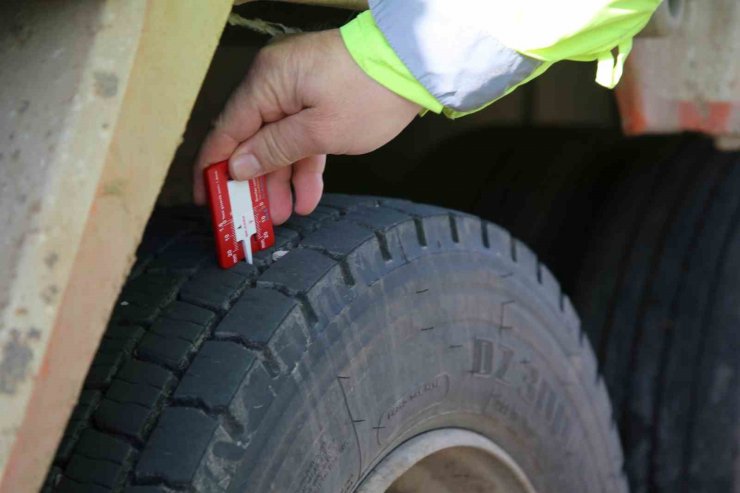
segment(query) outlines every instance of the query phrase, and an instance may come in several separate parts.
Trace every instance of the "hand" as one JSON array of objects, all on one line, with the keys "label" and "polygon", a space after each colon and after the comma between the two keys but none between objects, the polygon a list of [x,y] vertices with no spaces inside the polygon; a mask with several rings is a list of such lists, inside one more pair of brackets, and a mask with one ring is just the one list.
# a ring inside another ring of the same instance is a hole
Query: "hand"
[{"label": "hand", "polygon": [[239,181],[266,174],[273,222],[280,225],[290,217],[295,199],[295,212],[304,215],[313,211],[323,192],[323,173],[327,154],[362,154],[375,150],[391,140],[412,121],[421,107],[395,94],[366,75],[350,56],[338,30],[287,37],[261,50],[244,80],[231,97],[201,149],[195,168],[194,200],[201,205],[206,200],[201,171],[210,164],[230,158],[230,176]]}]

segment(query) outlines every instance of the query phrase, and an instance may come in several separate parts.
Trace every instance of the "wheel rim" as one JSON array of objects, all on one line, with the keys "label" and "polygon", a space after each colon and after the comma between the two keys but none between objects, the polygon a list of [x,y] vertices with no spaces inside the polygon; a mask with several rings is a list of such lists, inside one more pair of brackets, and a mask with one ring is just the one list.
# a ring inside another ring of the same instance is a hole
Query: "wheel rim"
[{"label": "wheel rim", "polygon": [[509,454],[488,438],[467,430],[450,428],[431,431],[417,436],[396,447],[381,460],[356,489],[356,493],[376,493],[380,492],[397,493],[405,492],[444,493],[456,491],[522,493],[535,493],[533,486],[523,471]]}]

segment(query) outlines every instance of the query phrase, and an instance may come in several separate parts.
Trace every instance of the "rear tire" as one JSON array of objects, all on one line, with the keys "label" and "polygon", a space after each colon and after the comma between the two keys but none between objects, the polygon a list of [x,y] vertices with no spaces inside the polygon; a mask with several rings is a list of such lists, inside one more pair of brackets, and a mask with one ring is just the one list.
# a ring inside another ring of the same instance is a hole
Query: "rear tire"
[{"label": "rear tire", "polygon": [[643,165],[616,193],[610,210],[602,220],[603,228],[587,259],[575,300],[605,375],[625,446],[626,468],[633,492],[734,492],[740,488],[739,450],[740,424],[740,222],[740,155],[716,152],[707,139],[687,139],[677,152],[661,162]]},{"label": "rear tire", "polygon": [[501,229],[472,216],[398,200],[328,195],[313,216],[293,219],[277,232],[278,247],[256,255],[256,266],[240,265],[226,272],[215,266],[208,222],[184,209],[155,214],[142,244],[140,258],[124,288],[50,473],[46,488],[57,491],[215,491],[352,492],[382,459],[404,442],[434,430],[466,429],[492,442],[517,464],[539,492],[624,492],[619,441],[612,423],[608,397],[574,310],[554,278],[532,252]]}]

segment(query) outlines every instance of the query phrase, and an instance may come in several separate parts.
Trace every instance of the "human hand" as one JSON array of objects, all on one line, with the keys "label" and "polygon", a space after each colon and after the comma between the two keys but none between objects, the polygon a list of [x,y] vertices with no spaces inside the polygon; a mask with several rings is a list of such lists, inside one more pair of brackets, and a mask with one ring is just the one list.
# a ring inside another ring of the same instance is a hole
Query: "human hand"
[{"label": "human hand", "polygon": [[194,170],[194,200],[203,205],[205,198],[202,170],[210,164],[228,159],[232,179],[244,180],[266,174],[272,219],[276,225],[285,222],[293,212],[304,215],[313,212],[323,193],[323,173],[327,154],[362,154],[375,150],[391,140],[413,120],[420,110],[420,106],[397,95],[367,76],[349,55],[338,29],[287,37],[261,50],[244,80],[230,98],[212,130],[202,145]]}]

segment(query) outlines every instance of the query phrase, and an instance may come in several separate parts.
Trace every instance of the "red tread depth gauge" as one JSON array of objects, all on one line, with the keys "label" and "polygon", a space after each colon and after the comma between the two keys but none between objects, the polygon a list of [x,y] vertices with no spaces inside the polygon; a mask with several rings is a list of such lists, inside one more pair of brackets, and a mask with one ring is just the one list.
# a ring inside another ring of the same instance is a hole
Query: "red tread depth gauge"
[{"label": "red tread depth gauge", "polygon": [[273,227],[269,212],[269,204],[264,176],[241,182],[228,179],[228,160],[211,165],[204,170],[204,175],[214,230],[219,265],[223,268],[229,268],[244,260],[253,264],[253,254],[270,247],[275,241]]}]

